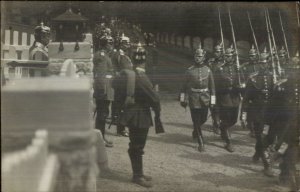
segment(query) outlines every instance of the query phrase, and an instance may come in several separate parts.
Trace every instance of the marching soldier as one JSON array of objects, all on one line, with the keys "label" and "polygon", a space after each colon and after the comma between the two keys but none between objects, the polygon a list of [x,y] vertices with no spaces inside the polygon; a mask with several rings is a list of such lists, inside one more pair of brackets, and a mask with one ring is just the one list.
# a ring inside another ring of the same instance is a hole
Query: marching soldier
[{"label": "marching soldier", "polygon": [[240,96],[240,87],[238,77],[239,79],[238,69],[233,57],[234,52],[234,48],[228,48],[225,52],[225,63],[217,68],[214,75],[215,78],[216,94],[217,107],[219,108],[219,112],[221,123],[220,122],[221,137],[225,142],[225,149],[230,152],[234,152],[234,149],[231,143],[229,132],[230,127],[232,127],[237,121],[239,109],[240,101],[241,101]]},{"label": "marching soldier", "polygon": [[[119,75],[121,71],[125,70],[126,72],[131,73],[133,72],[133,65],[131,60],[129,56],[130,40],[130,39],[123,34],[120,39],[120,46],[118,51],[112,56],[112,60],[115,72]],[[117,135],[120,136],[129,137],[128,132],[126,132],[125,127],[119,124],[118,121],[121,112],[120,105],[120,93],[118,93],[119,88],[117,87],[122,85],[121,84],[115,83],[114,84],[115,86],[117,86],[115,92],[115,100],[112,105],[112,113],[113,121],[116,122],[117,126]],[[130,88],[131,91],[134,88]]]},{"label": "marching soldier", "polygon": [[109,36],[103,36],[99,41],[100,49],[96,51],[93,61],[94,63],[93,73],[94,77],[94,96],[96,103],[96,120],[95,124],[96,128],[100,130],[102,134],[104,142],[106,147],[113,147],[113,143],[107,140],[105,136],[105,129],[106,119],[109,113],[109,106],[111,101],[113,101],[112,76],[113,78],[113,67],[109,54],[112,50],[113,46],[113,39]]},{"label": "marching soldier", "polygon": [[[255,73],[256,72],[260,69],[258,61],[258,55],[256,50],[252,44],[252,47],[249,52],[249,61],[245,63],[241,66],[241,69],[243,73],[245,80],[247,81],[251,74]],[[240,111],[248,112],[247,113],[246,126],[250,131],[250,135],[251,137],[255,137],[255,135],[253,125],[253,118],[255,114],[253,113],[256,113],[252,111],[251,108],[245,109],[247,108],[245,108]],[[241,117],[242,119],[242,114]]]},{"label": "marching soldier", "polygon": [[185,80],[180,96],[180,103],[182,107],[186,108],[187,104],[189,104],[194,129],[193,132],[193,138],[197,138],[199,144],[198,149],[200,152],[204,151],[204,144],[202,131],[201,126],[206,122],[208,113],[208,109],[210,105],[215,105],[215,88],[213,74],[209,67],[205,66],[205,54],[206,54],[205,50],[201,49],[201,45],[195,52],[194,57],[195,64],[186,71]]},{"label": "marching soldier", "polygon": [[29,52],[29,59],[31,60],[48,61],[48,50],[47,45],[49,44],[50,40],[50,28],[41,23],[41,25],[36,27],[34,30],[34,34],[35,40],[32,46],[30,47]]},{"label": "marching soldier", "polygon": [[[160,119],[160,102],[159,98],[146,74],[144,69],[146,57],[145,49],[140,48],[135,50],[134,54],[136,63],[135,73],[131,74],[123,70],[120,73],[121,82],[126,84],[119,93],[120,101],[122,108],[123,113],[121,113],[120,124],[125,127],[125,126],[129,127],[129,140],[130,140],[128,152],[131,161],[132,169],[133,173],[132,182],[147,188],[152,186],[151,182],[152,178],[150,176],[146,176],[143,172],[143,159],[144,149],[149,129],[149,127],[153,125],[150,108],[154,109],[155,117],[155,121],[156,133],[160,133],[164,132]],[[134,91],[132,92],[126,89],[134,87]]]},{"label": "marching soldier", "polygon": [[[279,126],[272,126],[271,129],[276,129],[275,131],[278,138],[276,143],[273,144],[275,152],[272,157],[275,158],[279,156],[280,153],[282,157],[282,161],[279,166],[281,171],[279,176],[279,180],[280,184],[289,184],[293,191],[299,190],[299,175],[297,175],[297,171],[295,166],[298,161],[299,163],[299,135],[300,137],[299,122],[300,117],[299,115],[300,107],[299,103],[300,103],[299,97],[300,93],[300,81],[299,77],[300,69],[300,61],[299,56],[296,55],[291,61],[289,65],[286,68],[286,78],[280,80],[276,84],[274,91],[274,96],[272,99],[272,105],[276,106],[275,111],[274,111],[276,115],[273,119],[273,124],[277,125]],[[272,144],[269,140],[268,145]]]},{"label": "marching soldier", "polygon": [[[271,95],[274,87],[273,76],[272,72],[269,70],[268,65],[267,59],[269,55],[266,50],[261,54],[260,59],[261,68],[255,73],[250,76],[247,82],[246,87],[245,94],[243,102],[244,109],[249,109],[246,111],[251,111],[252,115],[253,126],[256,138],[255,153],[252,158],[255,163],[261,158],[263,162],[264,166],[264,174],[268,176],[274,176],[270,164],[270,160],[268,154],[264,151],[263,137],[263,133],[264,125],[268,124],[271,113],[270,107]],[[244,111],[242,117],[247,117],[248,113]]]},{"label": "marching soldier", "polygon": [[[224,64],[224,59],[222,53],[222,49],[221,45],[216,45],[214,49],[214,57],[210,59],[209,60],[208,62],[209,66],[213,73],[214,74],[216,69],[222,65]],[[220,122],[219,111],[216,105],[215,106],[210,108],[213,124],[213,130],[216,134],[220,134]]]}]

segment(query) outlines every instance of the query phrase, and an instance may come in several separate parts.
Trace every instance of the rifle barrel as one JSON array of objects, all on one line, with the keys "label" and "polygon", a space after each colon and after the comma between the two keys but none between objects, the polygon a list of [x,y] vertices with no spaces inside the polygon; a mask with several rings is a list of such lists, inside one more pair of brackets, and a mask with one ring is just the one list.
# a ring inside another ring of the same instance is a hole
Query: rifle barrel
[{"label": "rifle barrel", "polygon": [[239,71],[240,67],[238,55],[238,52],[236,42],[234,30],[233,25],[231,18],[231,15],[230,8],[228,8],[229,19],[232,33],[233,42],[236,56],[237,67],[238,71],[238,82],[240,86],[241,84],[241,80]]},{"label": "rifle barrel", "polygon": [[220,27],[221,39],[222,43],[223,55],[225,52],[225,47],[223,34],[222,25],[221,17],[220,14],[220,10],[218,6],[219,23]]},{"label": "rifle barrel", "polygon": [[255,45],[257,50],[258,56],[260,59],[260,54],[257,42],[254,30],[252,26],[252,22],[251,21],[249,12],[247,11],[248,18],[249,22],[253,37]]},{"label": "rifle barrel", "polygon": [[270,34],[270,32],[267,16],[267,12],[265,8],[265,13],[266,27],[268,35],[268,40],[270,51],[271,60],[272,64],[273,74],[273,80],[275,84],[277,81],[276,73],[275,69],[273,56],[272,45]]},{"label": "rifle barrel", "polygon": [[280,11],[279,10],[279,15],[281,27],[283,34],[285,46],[287,53],[288,58],[290,58],[289,52],[288,48],[287,41],[285,33],[283,26],[281,15]]}]

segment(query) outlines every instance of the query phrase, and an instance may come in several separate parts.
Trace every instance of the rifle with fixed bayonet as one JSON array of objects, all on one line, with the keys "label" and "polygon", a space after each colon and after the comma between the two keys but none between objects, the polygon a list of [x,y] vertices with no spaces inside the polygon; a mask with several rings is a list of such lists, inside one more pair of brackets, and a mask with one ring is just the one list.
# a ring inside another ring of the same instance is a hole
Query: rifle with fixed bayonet
[{"label": "rifle with fixed bayonet", "polygon": [[238,81],[239,87],[242,87],[241,79],[240,74],[240,65],[239,60],[237,47],[236,42],[235,36],[234,29],[232,21],[231,16],[230,8],[228,8],[229,19],[231,28],[232,36],[233,43],[235,51],[236,60],[237,68]]},{"label": "rifle with fixed bayonet", "polygon": [[218,6],[218,15],[219,19],[220,31],[221,41],[222,47],[223,57],[225,53],[225,45],[224,40],[222,27],[222,23],[221,19],[220,10]]},{"label": "rifle with fixed bayonet", "polygon": [[288,48],[287,41],[284,28],[283,25],[280,10],[279,12],[279,16],[280,20],[281,28],[283,35],[285,46],[286,52],[287,50],[287,56],[289,60],[290,57]]},{"label": "rifle with fixed bayonet", "polygon": [[270,55],[272,64],[273,76],[273,82],[275,83],[277,82],[277,78],[276,71],[274,63],[273,53],[272,46],[271,37],[268,21],[266,8],[264,12],[265,14],[266,26],[268,38],[269,47],[270,51]]},{"label": "rifle with fixed bayonet", "polygon": [[256,38],[254,30],[252,24],[249,12],[247,10],[247,14],[251,30],[255,46],[257,51],[258,57],[259,60],[260,58],[260,54]]},{"label": "rifle with fixed bayonet", "polygon": [[268,9],[266,9],[267,17],[268,22],[271,35],[274,49],[275,53],[276,60],[277,66],[278,75],[281,75],[282,71],[279,60],[278,51],[277,53],[277,48],[275,40],[273,31],[269,15],[269,13]]}]

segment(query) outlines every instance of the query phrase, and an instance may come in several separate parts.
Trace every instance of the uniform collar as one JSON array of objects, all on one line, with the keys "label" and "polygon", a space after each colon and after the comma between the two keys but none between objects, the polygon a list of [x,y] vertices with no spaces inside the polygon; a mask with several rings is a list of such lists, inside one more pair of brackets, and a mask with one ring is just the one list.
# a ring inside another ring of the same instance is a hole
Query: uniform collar
[{"label": "uniform collar", "polygon": [[36,47],[43,49],[47,49],[47,46],[46,46],[39,42],[37,42],[35,43]]}]

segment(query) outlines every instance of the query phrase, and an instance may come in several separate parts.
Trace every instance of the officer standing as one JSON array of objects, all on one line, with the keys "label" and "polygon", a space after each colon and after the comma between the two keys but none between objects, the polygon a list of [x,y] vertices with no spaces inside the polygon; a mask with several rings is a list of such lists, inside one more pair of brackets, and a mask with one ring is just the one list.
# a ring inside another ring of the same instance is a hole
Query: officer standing
[{"label": "officer standing", "polygon": [[216,100],[215,95],[215,88],[213,74],[209,67],[205,66],[205,54],[206,54],[205,50],[201,49],[201,45],[195,52],[194,57],[195,64],[186,71],[184,83],[181,91],[180,98],[180,103],[182,107],[186,108],[188,103],[189,105],[194,128],[193,133],[193,138],[197,138],[199,144],[198,149],[200,152],[204,151],[204,144],[202,131],[201,126],[206,122],[208,113],[208,109],[210,104],[215,105]]},{"label": "officer standing", "polygon": [[[253,126],[255,134],[256,142],[255,149],[255,153],[252,158],[255,163],[261,158],[263,162],[264,166],[264,174],[271,177],[274,176],[270,164],[270,160],[268,154],[264,151],[263,137],[263,133],[264,125],[268,123],[271,113],[272,112],[269,107],[270,106],[271,96],[274,87],[273,76],[272,72],[269,69],[267,60],[269,56],[265,49],[263,53],[261,54],[260,59],[261,68],[255,73],[250,76],[247,82],[246,87],[243,103],[244,108],[250,110],[252,114]],[[247,113],[243,111],[243,117],[247,117]]]},{"label": "officer standing", "polygon": [[113,41],[112,37],[108,36],[102,36],[99,41],[99,45],[100,49],[96,51],[93,61],[94,65],[93,71],[94,79],[94,96],[96,103],[96,112],[97,112],[96,116],[95,127],[101,131],[103,138],[106,147],[113,147],[113,143],[107,140],[105,136],[105,129],[106,119],[109,113],[109,106],[111,101],[113,101],[112,79],[113,75],[113,66],[111,60],[108,55],[112,51],[113,45]]},{"label": "officer standing", "polygon": [[47,45],[49,44],[50,40],[50,28],[46,26],[44,26],[43,21],[40,26],[37,26],[34,30],[34,34],[35,40],[33,44],[29,49],[29,59],[31,60],[48,61],[48,50]]},{"label": "officer standing", "polygon": [[[134,81],[130,81],[132,74],[127,73],[123,70],[120,75],[123,82],[126,82],[127,86],[123,86],[126,88],[130,87],[134,87],[133,95],[128,95],[129,91],[125,89],[119,92],[121,100],[123,113],[121,113],[120,121],[120,125],[129,127],[129,138],[130,140],[128,152],[131,162],[133,173],[132,183],[133,182],[140,185],[144,187],[152,187],[151,179],[153,179],[149,176],[144,175],[143,170],[143,161],[142,156],[144,153],[144,149],[148,133],[149,127],[153,125],[151,114],[150,107],[154,110],[155,116],[155,122],[160,122],[160,101],[158,96],[156,92],[154,91],[153,86],[146,74],[144,69],[146,56],[145,50],[142,48],[138,48],[140,49],[135,50],[134,56],[136,66],[134,76],[135,76]],[[128,87],[128,83],[134,84]]]},{"label": "officer standing", "polygon": [[231,143],[229,132],[229,128],[233,126],[237,121],[239,110],[240,100],[241,102],[240,95],[240,87],[239,76],[237,67],[236,63],[233,58],[234,50],[233,48],[228,48],[225,52],[225,63],[217,68],[214,75],[215,78],[216,94],[217,107],[219,108],[220,119],[221,121],[220,125],[221,133],[221,137],[225,142],[225,149],[230,152],[234,152],[234,149]]},{"label": "officer standing", "polygon": [[[216,45],[214,49],[214,57],[210,59],[209,60],[208,62],[209,66],[213,73],[214,74],[216,69],[220,66],[224,64],[224,60],[222,52],[222,48],[221,45]],[[213,130],[216,134],[220,134],[220,123],[219,110],[217,106],[215,104],[215,106],[210,108],[213,124]]]},{"label": "officer standing", "polygon": [[[132,73],[133,67],[132,61],[131,60],[129,56],[130,40],[130,39],[123,34],[120,38],[120,46],[118,51],[113,54],[112,59],[113,66],[117,76],[121,73],[120,72],[124,70],[128,72],[128,73]],[[124,85],[124,81],[123,83],[114,83],[116,89],[115,90],[115,99],[112,105],[112,113],[113,121],[116,122],[117,126],[117,135],[120,136],[128,137],[128,132],[126,132],[125,127],[125,126],[119,124],[118,121],[121,111],[120,106],[122,105],[120,104],[121,100],[120,96],[122,95],[118,91],[119,90],[118,86]]]},{"label": "officer standing", "polygon": [[[241,69],[242,72],[244,76],[244,78],[247,82],[248,79],[252,74],[257,72],[260,68],[260,66],[258,62],[258,54],[256,50],[252,44],[252,47],[249,52],[249,61],[242,64]],[[255,111],[251,110],[251,107],[248,106],[248,108],[243,108],[241,111],[247,112],[246,125],[246,126],[250,131],[250,135],[251,137],[255,137],[255,135],[253,126],[253,119],[255,115]],[[242,114],[241,117],[242,119]],[[243,105],[242,107],[244,107]]]}]

